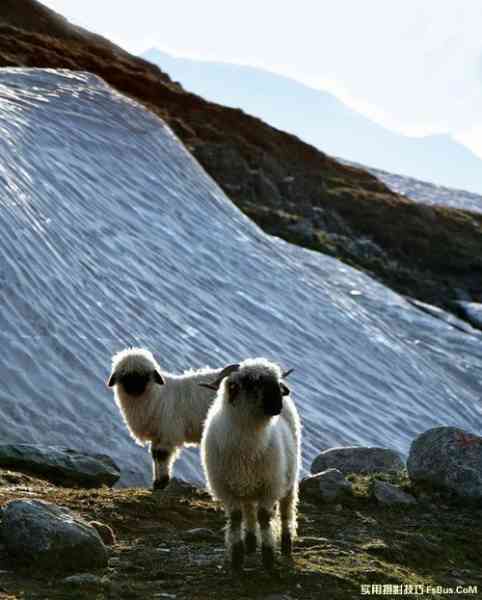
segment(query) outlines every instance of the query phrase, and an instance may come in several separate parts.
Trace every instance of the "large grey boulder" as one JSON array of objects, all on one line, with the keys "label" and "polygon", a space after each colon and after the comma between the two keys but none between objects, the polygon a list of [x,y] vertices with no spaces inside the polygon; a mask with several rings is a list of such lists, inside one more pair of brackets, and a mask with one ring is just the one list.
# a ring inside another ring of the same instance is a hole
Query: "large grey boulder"
[{"label": "large grey boulder", "polygon": [[57,485],[66,486],[77,486],[85,488],[96,488],[104,485],[111,486],[115,484],[120,476],[120,470],[109,456],[100,454],[89,454],[69,449],[53,446],[22,444],[5,444],[0,446],[0,467],[18,471],[46,479]]},{"label": "large grey boulder", "polygon": [[352,490],[352,485],[338,469],[329,469],[327,470],[302,480],[300,484],[300,494],[315,500],[320,500],[326,502],[337,502],[350,495]]},{"label": "large grey boulder", "polygon": [[107,551],[97,531],[78,516],[68,509],[44,501],[23,499],[11,501],[4,507],[0,535],[9,555],[15,560],[34,568],[46,568],[58,571],[83,571],[105,567],[107,563]]},{"label": "large grey boulder", "polygon": [[412,443],[407,464],[408,473],[411,480],[416,483],[428,484],[433,487],[443,490],[450,490],[460,497],[465,499],[476,500],[482,499],[482,438],[455,427],[438,427],[429,430],[418,436]]},{"label": "large grey boulder", "polygon": [[322,451],[314,460],[311,467],[311,473],[317,473],[332,468],[338,469],[344,474],[356,473],[359,474],[366,474],[378,472],[386,473],[397,472],[404,469],[405,465],[398,453],[393,450],[376,447],[336,447]]}]

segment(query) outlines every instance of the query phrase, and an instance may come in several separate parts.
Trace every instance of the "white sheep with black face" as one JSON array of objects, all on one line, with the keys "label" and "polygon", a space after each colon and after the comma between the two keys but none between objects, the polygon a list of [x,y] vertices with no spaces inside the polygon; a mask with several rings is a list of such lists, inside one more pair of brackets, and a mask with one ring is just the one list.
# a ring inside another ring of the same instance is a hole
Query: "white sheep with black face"
[{"label": "white sheep with black face", "polygon": [[163,489],[169,482],[174,461],[183,447],[200,443],[203,423],[215,395],[213,390],[199,385],[205,382],[209,382],[223,373],[229,373],[232,366],[222,369],[203,369],[195,371],[188,371],[180,375],[161,371],[160,367],[150,351],[142,348],[130,348],[117,353],[112,360],[112,370],[107,385],[114,388],[115,398],[124,420],[133,438],[141,445],[150,442],[153,461],[153,489]]},{"label": "white sheep with black face", "polygon": [[[228,375],[222,374],[210,385],[219,391],[208,413],[201,442],[202,463],[209,489],[213,497],[223,502],[228,519],[226,535],[226,544],[230,554],[231,564],[234,569],[242,568],[245,552],[250,553],[256,551],[258,523],[261,536],[263,565],[268,569],[273,566],[275,541],[273,522],[277,515],[278,506],[281,519],[281,550],[284,555],[291,555],[293,538],[296,534],[297,516],[298,483],[300,464],[301,430],[297,409],[289,395],[290,391],[282,380],[286,376],[277,365],[264,359],[251,359],[243,362],[236,368],[232,366]],[[245,534],[243,540],[243,522]]]}]

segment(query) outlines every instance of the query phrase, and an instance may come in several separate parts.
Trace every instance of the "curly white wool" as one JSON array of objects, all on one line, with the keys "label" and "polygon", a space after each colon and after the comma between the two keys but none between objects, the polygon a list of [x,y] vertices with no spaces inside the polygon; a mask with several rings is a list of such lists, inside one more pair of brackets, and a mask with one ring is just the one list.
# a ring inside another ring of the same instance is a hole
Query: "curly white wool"
[{"label": "curly white wool", "polygon": [[[212,495],[223,502],[229,521],[226,537],[226,543],[233,568],[238,569],[242,567],[245,551],[252,552],[256,549],[258,523],[260,527],[264,567],[269,568],[273,565],[275,539],[273,523],[279,509],[281,520],[281,551],[290,556],[297,523],[298,482],[300,466],[301,428],[297,410],[282,379],[283,375],[279,367],[265,359],[249,359],[240,364],[238,369],[222,380],[214,383],[220,389],[208,413],[201,443],[202,462],[209,489]],[[243,540],[243,521],[245,533]]]},{"label": "curly white wool", "polygon": [[[200,386],[201,383],[210,381],[220,373],[222,369],[211,369],[191,370],[179,375],[161,371],[160,367],[150,351],[143,348],[128,348],[114,355],[112,362],[112,371],[107,385],[114,388],[116,402],[132,437],[141,445],[150,442],[153,461],[153,484],[155,489],[165,487],[169,481],[174,461],[183,447],[189,445],[199,445],[201,438],[203,423],[215,395],[214,391]],[[133,394],[128,384],[129,377],[142,392]]]}]

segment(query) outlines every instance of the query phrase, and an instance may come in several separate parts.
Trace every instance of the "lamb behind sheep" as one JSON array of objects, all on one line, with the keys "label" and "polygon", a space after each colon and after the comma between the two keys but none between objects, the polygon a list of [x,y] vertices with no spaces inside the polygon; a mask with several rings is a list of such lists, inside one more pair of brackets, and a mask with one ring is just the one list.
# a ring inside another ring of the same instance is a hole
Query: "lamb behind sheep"
[{"label": "lamb behind sheep", "polygon": [[[282,381],[283,374],[278,366],[264,359],[251,359],[243,362],[227,376],[220,377],[212,383],[212,387],[219,390],[208,414],[201,443],[201,455],[208,486],[212,495],[223,502],[228,518],[226,543],[230,552],[231,564],[234,569],[242,568],[245,552],[251,553],[256,550],[258,522],[260,527],[263,564],[268,569],[273,566],[275,539],[273,523],[278,505],[281,519],[281,550],[284,555],[291,555],[293,538],[296,534],[301,429],[297,410],[289,395],[290,391]],[[243,541],[243,521],[246,534]]]},{"label": "lamb behind sheep", "polygon": [[162,371],[150,351],[140,348],[130,348],[117,353],[112,360],[112,371],[108,381],[108,387],[115,387],[115,398],[125,422],[133,438],[141,445],[150,442],[153,461],[153,489],[162,489],[167,485],[170,479],[173,464],[183,446],[198,445],[201,439],[203,423],[215,395],[214,391],[199,386],[204,382],[208,382],[224,373],[229,373],[232,366],[222,369],[204,369],[196,371],[188,371],[181,375],[176,375]]}]

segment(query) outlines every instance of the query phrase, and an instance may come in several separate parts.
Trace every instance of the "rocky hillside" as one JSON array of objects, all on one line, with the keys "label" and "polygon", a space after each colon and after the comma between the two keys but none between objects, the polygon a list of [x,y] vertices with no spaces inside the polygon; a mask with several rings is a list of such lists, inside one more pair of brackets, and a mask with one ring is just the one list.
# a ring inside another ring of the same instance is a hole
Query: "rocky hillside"
[{"label": "rocky hillside", "polygon": [[184,90],[156,67],[127,53],[104,39],[72,25],[34,0],[5,0],[0,7],[0,66],[21,66],[86,70],[97,74],[121,92],[136,99],[165,119],[200,162],[240,208],[268,232],[316,250],[332,254],[358,267],[369,271],[397,290],[441,306],[449,306],[454,288],[465,289],[472,298],[478,299],[482,292],[482,215],[460,210],[418,205],[391,191],[375,177],[362,169],[343,165],[293,136],[279,131],[241,111],[216,105]]}]

